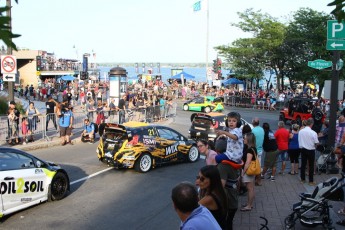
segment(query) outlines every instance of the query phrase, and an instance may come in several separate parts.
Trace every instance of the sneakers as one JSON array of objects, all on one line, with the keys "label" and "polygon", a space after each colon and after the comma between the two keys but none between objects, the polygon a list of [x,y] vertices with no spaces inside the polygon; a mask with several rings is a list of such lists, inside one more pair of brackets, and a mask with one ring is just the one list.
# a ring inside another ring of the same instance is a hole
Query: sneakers
[{"label": "sneakers", "polygon": [[305,184],[305,180],[304,180],[299,181],[303,184],[304,182]]},{"label": "sneakers", "polygon": [[275,177],[273,176],[271,176],[270,179],[271,181],[275,181]]},{"label": "sneakers", "polygon": [[261,175],[261,179],[265,179],[265,177],[262,173]]},{"label": "sneakers", "polygon": [[308,182],[309,186],[316,186],[316,183],[314,182],[309,182],[309,184]]}]

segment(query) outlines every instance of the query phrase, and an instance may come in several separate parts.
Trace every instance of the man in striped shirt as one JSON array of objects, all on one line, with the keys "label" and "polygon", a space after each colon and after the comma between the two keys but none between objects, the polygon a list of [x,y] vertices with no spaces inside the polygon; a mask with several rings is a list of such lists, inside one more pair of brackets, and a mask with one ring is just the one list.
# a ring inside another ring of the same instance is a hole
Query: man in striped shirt
[{"label": "man in striped shirt", "polygon": [[343,115],[339,117],[337,126],[336,127],[336,133],[335,142],[335,146],[339,146],[341,142],[342,138],[345,133],[345,118]]}]

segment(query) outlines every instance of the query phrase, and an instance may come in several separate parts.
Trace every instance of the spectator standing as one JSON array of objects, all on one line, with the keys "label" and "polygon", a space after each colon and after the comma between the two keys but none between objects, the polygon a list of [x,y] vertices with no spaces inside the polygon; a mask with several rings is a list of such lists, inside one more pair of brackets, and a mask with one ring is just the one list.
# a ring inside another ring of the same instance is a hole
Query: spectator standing
[{"label": "spectator standing", "polygon": [[94,121],[94,113],[96,110],[96,108],[94,106],[94,101],[91,99],[89,99],[87,104],[86,105],[85,109],[87,116],[90,120],[90,121]]},{"label": "spectator standing", "polygon": [[227,209],[228,211],[227,204],[227,197],[221,181],[220,175],[218,170],[215,165],[207,165],[202,167],[199,172],[196,178],[196,184],[200,187],[199,198],[199,204],[202,205],[208,209],[216,220],[222,229],[226,229],[226,223]]},{"label": "spectator standing", "polygon": [[188,230],[192,229],[205,230],[220,230],[221,228],[213,216],[208,209],[198,203],[199,202],[198,193],[196,187],[192,184],[188,182],[183,182],[173,187],[171,196],[174,208],[181,221],[180,230]]},{"label": "spectator standing", "polygon": [[205,155],[206,158],[205,159],[206,165],[215,165],[217,164],[215,160],[215,158],[217,154],[218,153],[210,149],[207,141],[205,140],[199,139],[197,143],[197,147],[199,151],[199,153]]},{"label": "spectator standing", "polygon": [[59,116],[59,125],[60,129],[61,145],[63,146],[67,144],[69,144],[73,145],[73,144],[70,140],[70,136],[72,131],[73,117],[73,113],[70,109],[69,105],[66,104],[68,103],[63,103],[57,111],[57,115]]},{"label": "spectator standing", "polygon": [[319,143],[317,133],[313,130],[311,129],[314,123],[313,118],[309,118],[306,122],[306,127],[299,131],[298,140],[299,146],[301,149],[301,156],[302,160],[301,165],[301,182],[304,183],[305,181],[305,172],[307,163],[308,161],[309,169],[309,185],[314,186],[312,185],[317,185],[316,184],[313,177],[314,173],[314,169],[315,153],[316,145]]},{"label": "spectator standing", "polygon": [[292,175],[298,174],[299,161],[300,151],[298,139],[299,133],[299,126],[298,124],[294,124],[293,123],[291,132],[289,135],[289,139],[290,139],[288,148],[288,152],[291,164],[291,171],[288,173]]},{"label": "spectator standing", "polygon": [[251,163],[251,161],[255,161],[257,156],[256,152],[257,152],[256,148],[256,144],[255,135],[252,133],[246,133],[244,137],[244,142],[247,146],[247,151],[243,154],[246,154],[246,160],[243,171],[242,172],[242,180],[246,185],[248,197],[248,201],[247,202],[241,209],[241,211],[251,211],[253,207],[253,203],[255,195],[254,190],[255,185],[254,187],[255,176],[253,175],[247,175],[246,172],[248,169]]},{"label": "spectator standing", "polygon": [[[29,107],[26,112],[26,116],[28,117],[29,129],[29,131],[33,134],[36,129],[37,129],[38,115],[40,115],[39,111],[34,107],[34,102],[30,102]],[[32,134],[31,136],[31,140],[33,141],[33,135]]]},{"label": "spectator standing", "polygon": [[279,121],[278,124],[278,129],[274,134],[278,147],[279,153],[279,157],[282,163],[281,167],[281,171],[278,173],[283,175],[285,174],[286,162],[287,158],[288,160],[288,152],[287,154],[289,139],[289,132],[286,128],[285,130],[284,122],[283,121]]},{"label": "spectator standing", "polygon": [[263,149],[265,153],[264,165],[261,177],[263,179],[265,178],[265,174],[270,167],[272,169],[272,173],[270,179],[271,181],[275,181],[276,168],[276,164],[278,153],[278,148],[276,140],[274,134],[270,129],[270,127],[268,123],[263,123],[263,128],[265,133],[263,145]]},{"label": "spectator standing", "polygon": [[[16,107],[16,102],[14,101],[10,101],[9,105],[9,109],[12,109],[14,114],[14,121],[16,124],[17,125],[13,125],[13,122],[8,119],[8,137],[10,138],[14,131],[18,134],[17,135],[19,134],[19,123],[20,113],[18,109]],[[16,126],[17,130],[13,130]],[[9,116],[9,113],[8,114]]]},{"label": "spectator standing", "polygon": [[[252,120],[253,130],[252,128],[252,133],[255,135],[256,143],[257,156],[261,165],[263,165],[262,163],[263,145],[264,137],[265,133],[262,127],[259,126],[260,122],[258,117],[256,117]],[[255,179],[255,185],[261,186],[262,184],[260,175],[257,175]]]},{"label": "spectator standing", "polygon": [[121,99],[120,98],[118,106],[119,112],[119,124],[121,124],[125,122],[125,116],[126,102],[127,96],[125,95],[123,95]]},{"label": "spectator standing", "polygon": [[56,130],[57,130],[56,115],[56,102],[52,97],[51,95],[48,95],[48,101],[44,104],[46,104],[46,131],[48,131],[48,125],[50,120],[52,120],[53,123]]},{"label": "spectator standing", "polygon": [[341,141],[342,138],[345,133],[345,118],[344,116],[340,116],[338,119],[338,124],[336,126],[336,131],[335,144],[336,146],[340,145]]}]

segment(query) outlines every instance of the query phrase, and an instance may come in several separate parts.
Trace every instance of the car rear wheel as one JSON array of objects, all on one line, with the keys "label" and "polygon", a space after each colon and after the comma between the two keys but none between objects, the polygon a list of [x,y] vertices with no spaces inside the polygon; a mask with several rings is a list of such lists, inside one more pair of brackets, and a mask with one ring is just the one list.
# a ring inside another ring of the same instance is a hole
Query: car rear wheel
[{"label": "car rear wheel", "polygon": [[142,173],[146,173],[147,172],[151,169],[152,165],[152,157],[147,153],[143,153],[137,160],[135,163],[135,170]]},{"label": "car rear wheel", "polygon": [[199,152],[196,146],[192,146],[189,150],[188,155],[188,161],[194,163],[192,162],[196,162],[199,158]]},{"label": "car rear wheel", "polygon": [[209,107],[205,107],[204,110],[205,113],[207,113],[211,112],[211,108]]},{"label": "car rear wheel", "polygon": [[183,107],[184,112],[185,111],[188,111],[189,107],[186,103]]},{"label": "car rear wheel", "polygon": [[66,196],[68,189],[68,185],[69,181],[67,177],[64,173],[60,172],[57,172],[52,181],[51,186],[51,200],[60,200]]},{"label": "car rear wheel", "polygon": [[322,120],[323,115],[321,111],[317,111],[314,115],[314,119],[315,121],[319,121]]}]

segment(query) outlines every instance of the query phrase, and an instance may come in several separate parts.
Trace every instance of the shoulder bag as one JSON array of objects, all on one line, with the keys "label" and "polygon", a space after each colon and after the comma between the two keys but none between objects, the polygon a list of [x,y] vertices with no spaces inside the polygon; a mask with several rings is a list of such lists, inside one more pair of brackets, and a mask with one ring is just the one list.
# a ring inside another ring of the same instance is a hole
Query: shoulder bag
[{"label": "shoulder bag", "polygon": [[254,152],[255,157],[255,161],[252,160],[250,163],[250,164],[246,172],[246,174],[250,176],[255,175],[259,175],[261,172],[261,168],[259,160],[257,155],[254,149],[252,148]]}]

